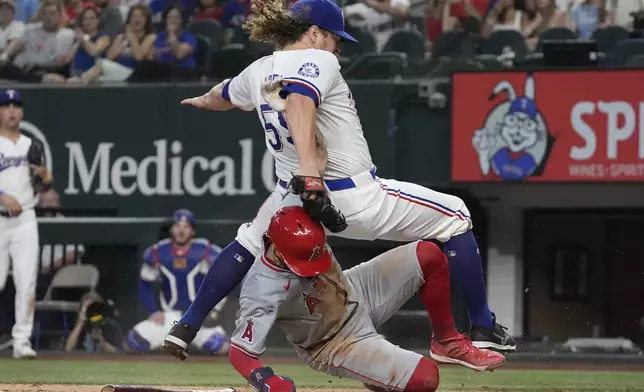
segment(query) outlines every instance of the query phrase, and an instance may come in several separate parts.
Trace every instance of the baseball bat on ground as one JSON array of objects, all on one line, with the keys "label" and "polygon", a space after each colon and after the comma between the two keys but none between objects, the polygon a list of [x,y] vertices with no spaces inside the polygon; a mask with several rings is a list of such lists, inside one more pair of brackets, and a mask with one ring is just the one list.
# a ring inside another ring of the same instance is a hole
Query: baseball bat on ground
[{"label": "baseball bat on ground", "polygon": [[189,389],[191,390],[183,389],[173,389],[161,388],[152,386],[136,385],[117,385],[109,384],[104,386],[101,390],[101,392],[237,392],[234,388],[230,387],[219,389],[202,390],[196,389]]}]

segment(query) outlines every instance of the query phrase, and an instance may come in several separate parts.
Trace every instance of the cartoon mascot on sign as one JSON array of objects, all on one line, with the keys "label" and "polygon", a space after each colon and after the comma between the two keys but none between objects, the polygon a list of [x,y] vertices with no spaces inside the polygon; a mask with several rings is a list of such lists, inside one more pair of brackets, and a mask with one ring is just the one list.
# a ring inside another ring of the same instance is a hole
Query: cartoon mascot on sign
[{"label": "cartoon mascot on sign", "polygon": [[481,172],[486,178],[510,181],[521,181],[528,177],[540,174],[554,142],[554,138],[549,135],[545,121],[535,102],[535,84],[533,75],[528,75],[525,83],[524,96],[517,96],[513,87],[508,81],[501,81],[493,88],[490,101],[506,90],[509,98],[492,109],[485,120],[484,126],[474,132],[472,143],[478,155]]}]

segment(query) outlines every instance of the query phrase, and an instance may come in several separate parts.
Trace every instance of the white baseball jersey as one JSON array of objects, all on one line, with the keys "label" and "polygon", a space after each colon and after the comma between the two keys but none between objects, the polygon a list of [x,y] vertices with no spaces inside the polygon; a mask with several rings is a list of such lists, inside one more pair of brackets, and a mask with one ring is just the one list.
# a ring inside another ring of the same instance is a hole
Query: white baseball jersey
[{"label": "white baseball jersey", "polygon": [[349,87],[341,75],[338,60],[332,53],[313,49],[279,51],[256,61],[225,85],[221,96],[242,110],[256,110],[266,133],[266,144],[275,159],[276,173],[279,180],[274,192],[261,207],[253,221],[239,227],[236,240],[255,255],[259,254],[262,243],[262,234],[266,232],[271,218],[281,206],[286,205],[282,197],[286,184],[299,167],[299,160],[283,114],[275,111],[268,105],[262,94],[262,86],[279,78],[287,85],[281,89],[283,93],[296,93],[310,97],[317,106],[317,132],[322,136],[328,157],[323,177],[332,203],[347,217],[348,229],[336,235],[347,238],[369,240],[413,241],[420,239],[435,239],[443,242],[472,228],[469,212],[461,199],[410,183],[377,177]]},{"label": "white baseball jersey", "polygon": [[[6,137],[0,136],[0,190],[16,199],[17,202],[23,207],[23,211],[28,209],[32,209],[38,204],[38,197],[32,186],[30,170],[27,160],[27,153],[32,142],[32,139],[22,134],[16,143]],[[0,204],[0,211],[6,211],[6,208]]]},{"label": "white baseball jersey", "polygon": [[335,55],[329,52],[313,49],[279,51],[257,60],[227,84],[222,95],[238,107],[247,111],[256,110],[266,132],[266,144],[276,160],[276,171],[279,178],[288,180],[298,168],[298,157],[283,114],[272,110],[262,96],[260,87],[276,79],[282,79],[287,86],[282,90],[309,96],[317,105],[317,129],[323,138],[328,154],[328,162],[323,178],[328,179],[346,178],[372,169],[373,165],[368,147],[354,103],[352,94],[340,71],[340,65]]}]

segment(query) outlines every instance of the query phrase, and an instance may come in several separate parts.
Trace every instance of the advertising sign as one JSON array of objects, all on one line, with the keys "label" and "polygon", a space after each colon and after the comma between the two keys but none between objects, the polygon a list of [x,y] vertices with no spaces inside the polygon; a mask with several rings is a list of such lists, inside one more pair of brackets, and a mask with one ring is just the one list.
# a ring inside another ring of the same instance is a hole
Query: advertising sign
[{"label": "advertising sign", "polygon": [[453,80],[451,163],[453,182],[508,181],[549,182],[644,181],[644,70],[598,70],[594,71],[552,71],[536,72],[456,73]]},{"label": "advertising sign", "polygon": [[[183,98],[203,94],[210,86],[173,85],[169,86],[134,86],[107,88],[21,88],[25,109],[25,118],[20,127],[24,133],[39,139],[44,143],[47,163],[54,175],[54,190],[60,195],[62,208],[91,209],[108,209],[121,217],[164,217],[176,208],[189,208],[201,218],[214,218],[222,220],[252,220],[260,205],[275,187],[274,161],[265,141],[265,130],[254,112],[235,110],[216,112],[200,110],[179,104]],[[366,97],[361,101],[379,114],[371,114],[362,122],[371,132],[369,137],[373,151],[378,151],[387,133],[388,100],[372,92],[390,93],[390,85],[355,87],[355,95]]]}]

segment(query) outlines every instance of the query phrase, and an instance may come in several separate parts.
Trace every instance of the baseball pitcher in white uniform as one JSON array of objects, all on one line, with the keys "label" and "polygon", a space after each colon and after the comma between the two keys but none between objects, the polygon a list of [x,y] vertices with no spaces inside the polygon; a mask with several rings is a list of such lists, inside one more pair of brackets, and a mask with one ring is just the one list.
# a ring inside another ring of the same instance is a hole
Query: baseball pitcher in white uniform
[{"label": "baseball pitcher in white uniform", "polygon": [[[286,10],[281,0],[268,0],[253,8],[254,16],[244,25],[253,40],[272,42],[282,49],[256,61],[233,79],[224,81],[202,96],[188,99],[181,103],[209,110],[228,110],[234,108],[256,112],[265,131],[267,148],[273,153],[278,180],[275,190],[262,205],[253,221],[240,227],[236,239],[218,255],[191,306],[165,339],[166,350],[176,357],[185,358],[186,350],[209,311],[239,283],[260,251],[262,238],[274,213],[282,206],[284,193],[293,191],[300,195],[308,212],[317,217],[332,234],[348,238],[367,240],[381,239],[405,242],[420,240],[436,240],[441,242],[449,260],[451,274],[466,299],[472,326],[470,334],[476,347],[515,350],[515,342],[495,320],[488,307],[481,259],[477,242],[472,232],[472,219],[464,202],[459,198],[410,183],[378,178],[354,103],[353,96],[341,73],[337,58],[340,40],[356,41],[344,29],[344,19],[338,6],[330,0],[300,0]],[[333,214],[336,206],[345,216]]]},{"label": "baseball pitcher in white uniform", "polygon": [[[21,134],[19,125],[23,117],[22,101],[19,92],[15,90],[5,90],[0,92],[0,292],[4,289],[11,267],[16,292],[15,301],[15,324],[12,330],[14,358],[34,358],[37,354],[32,348],[30,340],[33,328],[35,294],[37,277],[39,266],[39,240],[36,216],[34,209],[38,201],[38,190],[42,191],[51,185],[53,178],[42,161],[42,145],[40,141]],[[37,162],[32,158],[34,154],[41,160]]]},{"label": "baseball pitcher in white uniform", "polygon": [[264,248],[243,282],[240,299],[240,313],[231,342],[230,363],[259,392],[295,392],[294,379],[277,375],[259,360],[265,348],[267,334],[274,324],[282,330],[301,358],[315,370],[336,376],[358,380],[374,391],[432,392],[439,387],[439,371],[435,363],[419,354],[401,348],[389,342],[375,331],[417,292],[427,310],[433,327],[431,358],[438,362],[459,364],[478,371],[492,370],[504,364],[504,356],[499,353],[474,347],[468,337],[456,331],[451,311],[449,272],[446,257],[436,244],[425,241],[415,241],[389,251],[344,272],[327,244],[323,227],[312,220],[301,206],[289,206],[279,210],[271,220],[264,239]]}]

